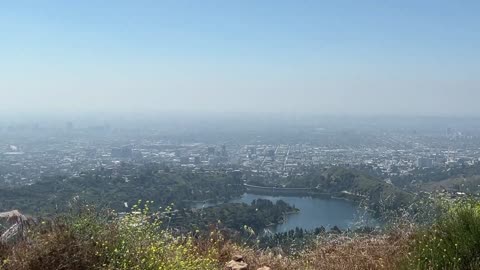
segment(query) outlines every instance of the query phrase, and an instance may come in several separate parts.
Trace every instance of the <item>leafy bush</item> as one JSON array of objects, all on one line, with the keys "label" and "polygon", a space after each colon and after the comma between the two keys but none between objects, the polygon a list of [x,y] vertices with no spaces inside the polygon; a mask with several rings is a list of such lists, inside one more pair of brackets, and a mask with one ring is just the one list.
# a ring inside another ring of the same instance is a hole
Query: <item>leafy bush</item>
[{"label": "leafy bush", "polygon": [[[212,254],[200,254],[199,250],[194,243],[194,239],[190,236],[175,236],[167,230],[161,229],[161,219],[151,216],[148,202],[141,210],[135,205],[132,212],[123,217],[118,223],[113,234],[107,233],[108,238],[100,239],[96,242],[100,248],[97,254],[103,262],[101,267],[108,269],[191,269],[199,270],[204,269],[217,269],[216,262],[213,258],[213,250],[211,250]],[[171,211],[168,207],[164,213]]]},{"label": "leafy bush", "polygon": [[161,229],[161,216],[171,209],[167,209],[162,213],[150,213],[149,202],[142,208],[135,206],[132,212],[121,217],[112,212],[100,212],[92,208],[85,207],[67,216],[59,217],[52,221],[43,223],[31,233],[29,241],[21,242],[1,250],[4,255],[0,256],[3,260],[0,265],[2,269],[148,269],[170,269],[201,270],[218,269],[217,252],[219,248],[212,248],[214,243],[207,247],[199,247],[192,235],[181,235],[177,236],[167,229]]},{"label": "leafy bush", "polygon": [[412,243],[408,258],[408,263],[406,263],[406,268],[411,269],[480,269],[480,203],[472,200],[463,200],[452,203],[446,207],[445,214],[438,219],[431,227],[421,229],[416,234]]}]

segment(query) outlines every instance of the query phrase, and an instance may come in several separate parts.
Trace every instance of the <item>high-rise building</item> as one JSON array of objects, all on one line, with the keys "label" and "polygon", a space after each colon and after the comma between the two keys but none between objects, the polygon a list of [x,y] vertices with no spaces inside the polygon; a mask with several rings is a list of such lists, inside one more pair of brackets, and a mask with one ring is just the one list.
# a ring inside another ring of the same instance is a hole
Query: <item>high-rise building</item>
[{"label": "high-rise building", "polygon": [[418,158],[416,162],[417,167],[422,168],[429,168],[433,167],[433,160],[429,158]]},{"label": "high-rise building", "polygon": [[221,154],[224,158],[225,157],[228,155],[227,152],[226,146],[224,143],[221,148]]},{"label": "high-rise building", "polygon": [[131,158],[133,153],[132,148],[128,146],[123,146],[125,147],[112,148],[111,155],[112,157],[119,158]]},{"label": "high-rise building", "polygon": [[194,159],[194,164],[198,165],[199,163],[200,165],[201,161],[200,156],[195,156]]}]

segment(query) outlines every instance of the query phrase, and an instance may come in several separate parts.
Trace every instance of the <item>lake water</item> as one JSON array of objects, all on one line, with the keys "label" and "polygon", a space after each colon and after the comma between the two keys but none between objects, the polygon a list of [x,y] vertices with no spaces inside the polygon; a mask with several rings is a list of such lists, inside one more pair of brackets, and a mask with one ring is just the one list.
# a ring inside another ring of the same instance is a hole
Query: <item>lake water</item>
[{"label": "lake water", "polygon": [[[309,230],[322,226],[328,230],[335,225],[342,229],[353,228],[357,226],[359,221],[362,220],[361,225],[375,225],[373,220],[366,214],[361,214],[356,204],[342,199],[305,197],[293,196],[279,196],[261,195],[246,193],[238,199],[233,200],[230,202],[238,202],[250,204],[254,199],[267,199],[273,201],[282,200],[297,208],[301,211],[287,216],[285,222],[269,229],[273,232],[284,232],[293,229],[297,227]],[[198,208],[203,205],[197,205]],[[205,207],[209,207],[208,203]]]}]

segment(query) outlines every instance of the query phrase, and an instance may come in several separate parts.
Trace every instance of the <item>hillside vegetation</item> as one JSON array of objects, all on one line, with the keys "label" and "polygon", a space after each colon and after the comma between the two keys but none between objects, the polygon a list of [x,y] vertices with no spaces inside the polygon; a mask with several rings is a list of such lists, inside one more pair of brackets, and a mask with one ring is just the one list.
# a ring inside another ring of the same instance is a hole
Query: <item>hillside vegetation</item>
[{"label": "hillside vegetation", "polygon": [[121,211],[126,209],[125,204],[132,206],[138,199],[147,200],[155,200],[154,207],[165,206],[173,203],[179,207],[188,206],[193,201],[202,201],[210,199],[224,201],[242,195],[244,190],[240,178],[235,174],[218,171],[210,172],[171,171],[158,164],[134,165],[122,162],[116,169],[98,169],[86,172],[74,177],[68,177],[60,175],[45,177],[41,181],[31,185],[9,188],[0,188],[0,211],[6,211],[14,208],[32,214],[42,212],[49,213],[63,211],[69,208],[69,203],[73,200],[79,200]]},{"label": "hillside vegetation", "polygon": [[[29,228],[26,237],[5,242],[0,246],[0,255],[3,269],[182,269],[224,269],[226,263],[235,255],[241,255],[252,270],[266,265],[273,269],[336,269],[340,270],[353,269],[479,269],[480,263],[480,204],[472,199],[454,202],[442,202],[443,212],[432,224],[425,226],[408,223],[397,224],[382,232],[332,234],[324,233],[316,236],[313,244],[295,253],[289,253],[279,249],[262,249],[254,244],[247,244],[230,240],[228,232],[220,230],[214,225],[208,230],[191,232],[186,234],[178,233],[163,225],[162,213],[151,211],[148,203],[142,207],[135,206],[132,212],[121,218],[112,211],[100,211],[87,207],[82,207],[67,215],[58,216],[54,219],[41,221],[38,225]],[[257,238],[255,231],[248,229],[245,238]],[[172,209],[163,209],[168,212]]]},{"label": "hillside vegetation", "polygon": [[309,194],[329,195],[337,197],[341,197],[358,202],[361,202],[367,205],[369,209],[375,213],[377,217],[383,215],[385,211],[389,212],[404,208],[410,204],[413,199],[413,195],[398,188],[391,184],[385,182],[384,180],[362,172],[351,169],[341,167],[323,168],[314,168],[305,169],[303,175],[294,175],[284,179],[275,178],[271,179],[254,179],[251,184],[262,186],[277,186],[281,185],[290,188],[310,188]]},{"label": "hillside vegetation", "polygon": [[[0,216],[6,219],[0,226],[0,269],[168,269],[223,269],[235,255],[242,255],[243,261],[253,270],[265,266],[278,270],[295,269],[391,269],[395,270],[480,269],[480,203],[472,199],[434,199],[428,194],[411,195],[382,180],[364,173],[339,167],[307,170],[304,174],[289,177],[272,182],[265,178],[258,184],[291,187],[305,187],[319,194],[326,193],[360,202],[385,220],[387,225],[381,229],[364,228],[342,231],[337,228],[318,228],[312,231],[297,229],[279,234],[267,235],[261,233],[265,227],[282,221],[285,214],[296,211],[294,207],[282,201],[274,203],[264,200],[257,200],[249,204],[226,203],[207,208],[192,209],[193,203],[210,199],[221,203],[244,193],[243,178],[234,172],[207,172],[171,171],[158,165],[135,166],[123,163],[114,170],[99,169],[73,177],[49,177],[29,186],[0,189],[0,211],[17,208],[38,218],[37,222],[14,211]],[[158,197],[159,201],[145,201]]]}]

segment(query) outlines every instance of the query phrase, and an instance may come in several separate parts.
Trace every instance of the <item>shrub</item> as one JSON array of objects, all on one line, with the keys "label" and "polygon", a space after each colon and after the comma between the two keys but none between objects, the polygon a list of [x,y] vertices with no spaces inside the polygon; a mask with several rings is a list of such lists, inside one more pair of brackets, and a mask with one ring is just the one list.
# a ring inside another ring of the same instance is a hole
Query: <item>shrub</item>
[{"label": "shrub", "polygon": [[142,208],[136,207],[132,212],[120,218],[112,212],[100,212],[92,208],[83,207],[65,216],[59,217],[49,222],[43,222],[31,233],[28,241],[23,241],[7,246],[0,246],[0,269],[80,269],[158,269],[171,270],[175,269],[196,270],[203,270],[218,269],[217,252],[218,248],[199,247],[192,235],[175,235],[167,229],[161,227],[160,213],[151,214],[148,203]]},{"label": "shrub", "polygon": [[413,269],[474,269],[480,269],[480,204],[472,200],[462,200],[450,204],[445,210],[445,214],[440,217],[431,227],[420,229],[415,236],[411,246],[407,262],[404,268]]},{"label": "shrub", "polygon": [[[97,240],[96,244],[100,247],[97,254],[101,259],[102,264],[99,268],[114,269],[179,269],[191,270],[214,269],[218,268],[214,255],[214,250],[211,250],[211,254],[201,254],[194,242],[192,236],[174,236],[170,231],[161,228],[161,220],[157,217],[160,215],[151,216],[149,208],[148,202],[141,210],[136,205],[132,212],[128,214],[118,221],[114,230],[106,234],[107,237],[101,237]],[[165,212],[171,211],[167,208]]]}]

